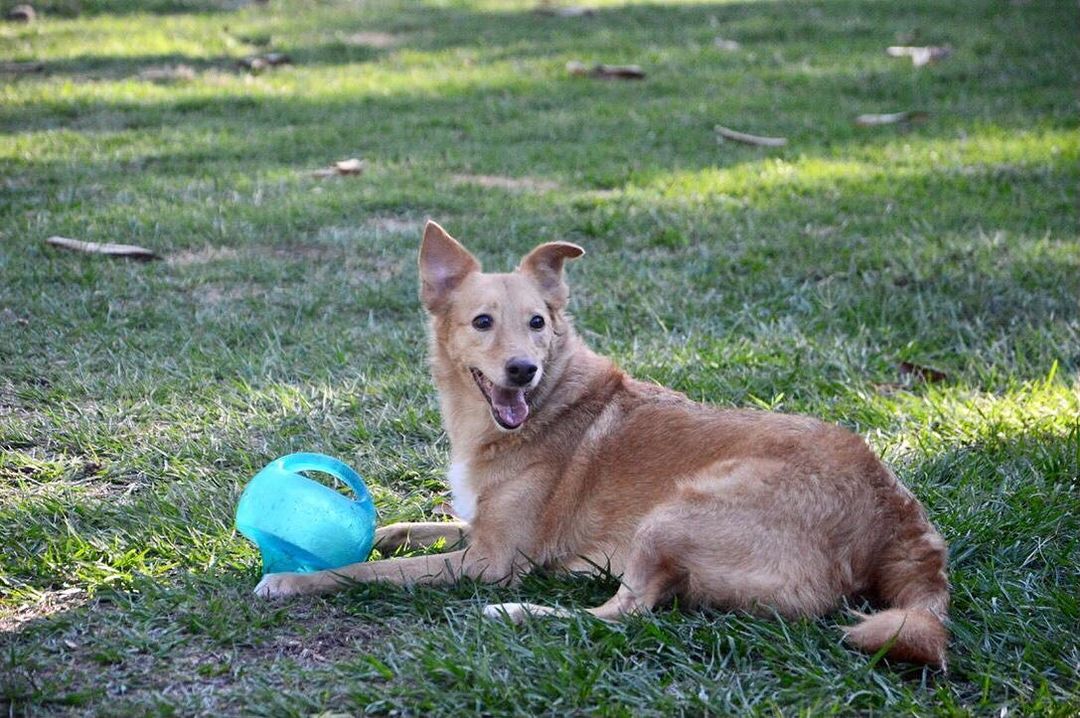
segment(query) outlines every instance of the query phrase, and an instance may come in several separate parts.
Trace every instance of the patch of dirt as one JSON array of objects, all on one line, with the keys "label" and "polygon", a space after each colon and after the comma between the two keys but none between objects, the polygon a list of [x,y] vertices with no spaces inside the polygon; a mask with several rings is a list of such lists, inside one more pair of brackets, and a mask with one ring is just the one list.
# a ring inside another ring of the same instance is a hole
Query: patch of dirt
[{"label": "patch of dirt", "polygon": [[409,234],[419,237],[424,225],[424,221],[416,219],[391,216],[370,217],[364,224],[365,227],[381,232],[392,234]]},{"label": "patch of dirt", "polygon": [[265,295],[265,290],[259,286],[247,283],[231,285],[226,285],[219,283],[198,286],[193,292],[193,296],[198,304],[205,307],[215,307],[223,304]]},{"label": "patch of dirt", "polygon": [[188,250],[170,254],[166,259],[166,263],[171,266],[184,266],[201,265],[213,262],[236,259],[241,256],[237,249],[229,247],[208,246],[197,250]]},{"label": "patch of dirt", "polygon": [[412,262],[406,262],[398,258],[383,256],[365,257],[362,262],[348,264],[346,268],[349,272],[349,283],[353,286],[361,286],[370,284],[373,277],[379,283],[388,281],[401,275],[407,267],[412,271]]},{"label": "patch of dirt", "polygon": [[178,267],[197,266],[217,262],[241,260],[269,256],[284,259],[306,259],[325,260],[339,258],[341,253],[336,249],[316,245],[295,244],[280,247],[258,246],[239,249],[231,247],[211,246],[196,250],[188,250],[170,254],[166,259],[167,264]]},{"label": "patch of dirt", "polygon": [[[353,286],[368,285],[373,281],[383,282],[396,278],[412,266],[412,251],[405,254],[387,251],[386,240],[382,238],[377,247],[372,241],[379,235],[399,235],[418,244],[422,226],[421,221],[396,217],[375,217],[362,224],[351,226],[334,226],[323,228],[311,242],[277,246],[255,246],[239,248],[213,246],[176,252],[165,258],[168,265],[179,268],[194,267],[221,262],[234,262],[267,258],[311,264],[311,270],[319,273],[332,271]],[[280,289],[267,289],[248,282],[211,282],[191,288],[190,293],[197,304],[204,307],[216,307],[224,304],[256,298],[271,302]]]},{"label": "patch of dirt", "polygon": [[144,68],[138,75],[139,79],[152,82],[167,83],[172,82],[193,81],[196,77],[196,72],[191,66],[183,64],[172,65],[154,66]]},{"label": "patch of dirt", "polygon": [[310,244],[294,244],[288,246],[269,248],[263,248],[254,253],[270,254],[280,259],[299,259],[325,261],[342,259],[342,249]]},{"label": "patch of dirt", "polygon": [[295,660],[301,667],[312,668],[353,658],[365,651],[365,646],[384,639],[397,630],[405,630],[403,624],[396,622],[389,624],[366,624],[355,618],[336,618],[327,622],[325,617],[312,617],[307,620],[298,619],[295,631],[285,632],[275,636],[266,645],[250,650],[250,662],[274,661],[289,658]]},{"label": "patch of dirt", "polygon": [[583,192],[579,195],[582,199],[593,201],[601,202],[614,200],[620,198],[625,192],[621,189],[598,189],[596,190],[590,190]]},{"label": "patch of dirt", "polygon": [[[173,252],[164,258],[167,265],[181,268],[223,262],[239,261],[269,257],[291,260],[333,261],[361,269],[370,264],[381,265],[384,270],[396,260],[366,251],[372,240],[380,235],[401,235],[418,243],[425,223],[423,219],[393,215],[375,215],[353,225],[334,225],[323,227],[307,242],[276,246],[260,245],[240,247],[210,246]],[[230,297],[218,290],[207,302],[213,304]],[[0,312],[0,322],[14,318],[9,309],[6,313]]]},{"label": "patch of dirt", "polygon": [[38,599],[31,605],[22,606],[12,609],[0,608],[0,634],[9,634],[18,632],[21,627],[29,623],[45,619],[52,615],[73,610],[85,605],[90,599],[82,588],[67,588],[58,590],[43,592]]},{"label": "patch of dirt", "polygon": [[527,177],[514,178],[505,176],[491,175],[455,174],[451,178],[455,184],[470,184],[486,188],[502,189],[513,191],[551,191],[559,188],[559,184],[553,181]]},{"label": "patch of dirt", "polygon": [[[334,671],[336,664],[364,655],[374,645],[404,631],[415,630],[415,625],[392,619],[373,624],[329,604],[296,602],[288,606],[289,618],[283,624],[216,639],[196,628],[192,631],[183,620],[171,621],[166,616],[150,625],[132,624],[121,609],[102,603],[45,637],[33,637],[35,661],[26,667],[26,681],[44,689],[46,695],[84,695],[93,697],[85,707],[90,714],[120,712],[119,706],[133,709],[158,703],[164,698],[186,715],[239,715],[252,691],[271,685],[286,686],[295,691],[304,686],[313,672]],[[245,601],[254,599],[232,594],[226,600]],[[269,603],[258,611],[277,610]]]},{"label": "patch of dirt", "polygon": [[396,46],[400,41],[399,37],[388,33],[372,31],[373,32],[358,32],[347,36],[342,39],[345,45],[373,48],[374,49],[386,49]]}]

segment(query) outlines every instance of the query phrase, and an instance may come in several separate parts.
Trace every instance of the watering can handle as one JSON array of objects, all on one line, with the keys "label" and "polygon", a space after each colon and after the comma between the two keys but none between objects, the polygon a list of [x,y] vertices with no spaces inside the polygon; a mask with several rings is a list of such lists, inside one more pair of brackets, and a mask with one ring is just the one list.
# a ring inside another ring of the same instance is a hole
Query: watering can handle
[{"label": "watering can handle", "polygon": [[328,456],[316,453],[294,453],[280,458],[275,462],[284,470],[289,472],[318,471],[330,474],[350,487],[356,495],[358,501],[371,503],[372,499],[361,477],[350,467],[344,463]]}]

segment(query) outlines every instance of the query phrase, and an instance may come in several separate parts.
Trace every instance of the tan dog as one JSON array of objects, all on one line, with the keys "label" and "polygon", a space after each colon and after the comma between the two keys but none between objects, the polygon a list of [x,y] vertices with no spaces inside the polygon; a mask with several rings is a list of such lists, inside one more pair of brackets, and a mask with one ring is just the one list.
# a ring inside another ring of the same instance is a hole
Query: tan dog
[{"label": "tan dog", "polygon": [[[897,659],[944,665],[948,592],[945,545],[918,502],[855,434],[811,418],[754,411],[724,410],[691,402],[681,394],[634,380],[584,345],[564,313],[569,293],[563,277],[563,262],[584,254],[575,244],[551,243],[536,247],[511,274],[483,274],[477,260],[437,224],[428,222],[420,253],[421,298],[430,316],[431,365],[452,450],[450,480],[456,509],[468,522],[397,524],[378,530],[377,545],[384,551],[466,538],[468,547],[447,553],[360,563],[332,572],[266,575],[255,591],[265,597],[331,591],[351,581],[446,584],[465,576],[492,582],[513,582],[535,565],[580,573],[608,569],[623,581],[615,596],[589,613],[606,620],[646,610],[676,595],[688,603],[754,611],[773,609],[785,616],[818,616],[835,609],[845,596],[867,595],[890,607],[845,630],[848,640],[867,652],[889,646],[888,655]],[[491,616],[569,615],[565,610],[525,604],[502,604],[484,609]]]}]

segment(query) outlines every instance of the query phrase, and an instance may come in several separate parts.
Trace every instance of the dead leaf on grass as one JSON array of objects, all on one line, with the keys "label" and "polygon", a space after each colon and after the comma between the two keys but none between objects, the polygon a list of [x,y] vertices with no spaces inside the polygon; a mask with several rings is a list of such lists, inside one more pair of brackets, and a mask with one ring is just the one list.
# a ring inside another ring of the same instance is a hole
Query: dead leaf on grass
[{"label": "dead leaf on grass", "polygon": [[162,259],[159,255],[152,251],[139,246],[122,244],[90,242],[58,236],[53,236],[44,240],[49,244],[69,250],[93,254],[98,254],[121,258],[128,258],[145,261]]},{"label": "dead leaf on grass", "polygon": [[773,137],[754,135],[734,130],[720,125],[715,125],[715,131],[721,138],[734,141],[757,146],[777,147],[784,146],[788,143],[787,137]]},{"label": "dead leaf on grass", "polygon": [[932,368],[923,366],[907,361],[902,361],[898,367],[901,378],[911,383],[939,383],[947,380],[949,376],[945,372]]},{"label": "dead leaf on grass", "polygon": [[644,79],[647,75],[639,65],[617,65],[597,64],[590,66],[578,61],[571,61],[566,64],[566,69],[571,75],[592,77],[600,79],[613,79],[636,80]]},{"label": "dead leaf on grass", "polygon": [[348,159],[336,162],[329,167],[312,171],[313,177],[322,178],[337,176],[357,175],[362,174],[367,164],[362,160],[355,158]]},{"label": "dead leaf on grass", "polygon": [[887,54],[892,57],[910,57],[914,66],[919,67],[947,58],[953,52],[951,46],[891,46],[886,49]]},{"label": "dead leaf on grass", "polygon": [[29,326],[29,319],[18,315],[9,308],[5,308],[0,311],[0,322],[8,322],[13,323],[19,326]]},{"label": "dead leaf on grass", "polygon": [[903,112],[876,114],[863,114],[856,117],[854,122],[857,126],[868,127],[897,124],[910,124],[926,122],[929,118],[929,113],[922,111],[901,111]]},{"label": "dead leaf on grass", "polygon": [[241,59],[237,64],[255,74],[272,67],[289,64],[293,61],[287,54],[273,52]]}]

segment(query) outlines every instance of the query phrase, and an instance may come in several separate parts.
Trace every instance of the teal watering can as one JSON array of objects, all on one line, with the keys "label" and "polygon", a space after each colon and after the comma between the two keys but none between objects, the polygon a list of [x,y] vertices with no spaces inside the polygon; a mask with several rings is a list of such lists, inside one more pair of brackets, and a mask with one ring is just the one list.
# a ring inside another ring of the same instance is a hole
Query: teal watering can
[{"label": "teal watering can", "polygon": [[[372,499],[361,477],[347,465],[333,458],[315,453],[295,453],[276,459],[256,474],[244,489],[237,506],[236,525],[239,532],[259,546],[263,560],[263,573],[306,572],[335,568],[367,560],[374,542],[376,513]],[[354,500],[300,473],[304,471],[330,474],[351,488],[355,495]]]}]

